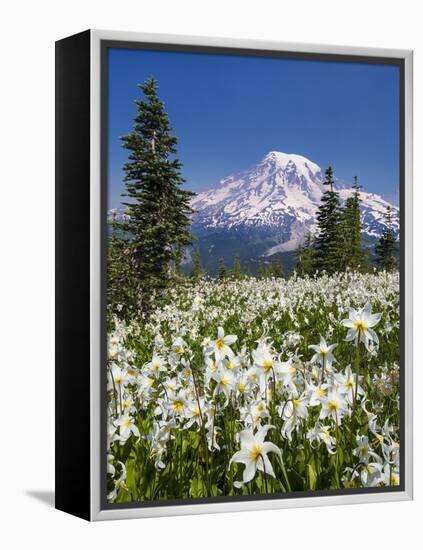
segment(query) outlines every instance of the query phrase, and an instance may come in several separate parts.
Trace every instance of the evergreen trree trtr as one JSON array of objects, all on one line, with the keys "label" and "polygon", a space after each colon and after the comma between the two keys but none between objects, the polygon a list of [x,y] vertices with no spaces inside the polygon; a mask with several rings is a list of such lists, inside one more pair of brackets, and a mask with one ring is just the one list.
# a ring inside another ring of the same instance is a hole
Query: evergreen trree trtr
[{"label": "evergreen trree trtr", "polygon": [[387,271],[392,271],[397,265],[397,244],[395,235],[392,228],[392,211],[390,206],[388,206],[385,213],[386,229],[382,234],[375,248],[376,260],[379,267]]},{"label": "evergreen trree trtr", "polygon": [[354,177],[353,193],[345,202],[343,207],[340,202],[339,193],[334,190],[334,176],[333,171],[331,167],[326,170],[324,184],[329,188],[323,193],[317,215],[318,232],[314,240],[309,233],[304,243],[300,245],[296,252],[297,263],[296,268],[297,275],[302,276],[324,271],[331,274],[349,269],[356,271],[366,271],[368,267],[368,254],[363,246],[360,191],[361,187],[358,183],[358,178]]},{"label": "evergreen trree trtr", "polygon": [[128,161],[124,166],[127,202],[122,203],[126,206],[127,218],[122,224],[122,228],[129,237],[129,246],[136,286],[137,306],[147,311],[154,299],[157,304],[173,277],[177,274],[183,257],[185,247],[191,243],[191,236],[189,231],[191,207],[190,199],[195,194],[180,187],[185,181],[181,175],[181,163],[175,158],[177,139],[171,135],[172,129],[163,103],[158,96],[156,79],[151,78],[139,86],[145,98],[136,101],[137,112],[133,131],[122,138],[123,147],[130,151]]},{"label": "evergreen trree trtr", "polygon": [[317,219],[318,232],[315,243],[315,258],[314,265],[315,269],[320,271],[324,270],[330,274],[339,271],[342,261],[343,248],[342,237],[340,230],[341,212],[340,205],[339,194],[334,188],[334,180],[333,169],[329,166],[325,172],[325,178],[324,185],[328,187],[323,194],[321,200],[321,204],[318,210]]},{"label": "evergreen trree trtr", "polygon": [[200,279],[204,274],[204,272],[201,263],[201,257],[200,252],[197,248],[193,253],[192,258],[192,270],[190,276],[192,279],[196,281]]},{"label": "evergreen trree trtr", "polygon": [[310,232],[308,232],[305,239],[303,244],[301,244],[296,251],[296,264],[295,268],[296,274],[300,277],[313,274],[314,270],[314,241],[312,236]]},{"label": "evergreen trree trtr", "polygon": [[343,255],[341,269],[339,270],[344,270],[348,268],[355,271],[366,271],[368,262],[367,253],[362,244],[362,233],[361,212],[360,207],[361,203],[360,194],[361,185],[359,185],[357,176],[354,176],[353,195],[348,197],[342,210],[341,215],[341,229],[343,241]]}]

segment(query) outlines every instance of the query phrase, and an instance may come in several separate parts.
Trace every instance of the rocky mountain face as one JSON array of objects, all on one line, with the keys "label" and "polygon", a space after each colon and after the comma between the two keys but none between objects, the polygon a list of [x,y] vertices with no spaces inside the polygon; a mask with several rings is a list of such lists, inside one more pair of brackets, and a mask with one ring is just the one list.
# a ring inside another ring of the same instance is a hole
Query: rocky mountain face
[{"label": "rocky mountain face", "polygon": [[[237,174],[225,178],[211,189],[200,193],[193,199],[192,205],[195,210],[193,217],[193,231],[198,240],[198,245],[206,264],[215,264],[217,256],[228,260],[231,254],[236,253],[233,246],[237,243],[241,257],[255,261],[283,253],[293,253],[308,232],[316,233],[316,214],[324,189],[324,173],[317,164],[300,155],[271,151],[259,163]],[[379,195],[362,191],[361,194],[364,235],[371,241],[379,237],[385,227],[384,214],[389,203],[393,211],[394,225],[399,232],[399,209]],[[351,183],[339,180],[334,183],[343,202],[352,194]]]},{"label": "rocky mountain face", "polygon": [[[237,253],[242,261],[248,261],[252,267],[262,261],[271,261],[273,256],[282,254],[282,262],[292,267],[295,251],[308,233],[316,234],[316,214],[324,189],[324,172],[317,164],[300,155],[271,151],[259,163],[237,174],[224,178],[209,190],[199,193],[191,200],[194,209],[192,231],[194,235],[194,246],[200,249],[203,264],[210,274],[215,274],[219,259],[223,258],[229,267]],[[380,236],[386,226],[384,216],[388,204],[392,208],[394,229],[399,232],[399,207],[387,202],[382,196],[361,190],[363,233],[369,245]],[[345,201],[353,192],[351,181],[335,180],[335,186],[340,195],[341,201]],[[125,215],[122,209],[108,211],[109,220],[116,216],[120,218]],[[189,253],[186,263],[190,263]]]}]

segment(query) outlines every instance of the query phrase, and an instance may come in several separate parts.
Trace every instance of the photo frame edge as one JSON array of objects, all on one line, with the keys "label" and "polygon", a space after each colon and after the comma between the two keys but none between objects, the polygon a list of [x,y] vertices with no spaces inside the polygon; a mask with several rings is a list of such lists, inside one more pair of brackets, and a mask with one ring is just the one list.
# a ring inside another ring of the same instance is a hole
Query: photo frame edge
[{"label": "photo frame edge", "polygon": [[[290,43],[232,38],[224,38],[98,30],[91,30],[90,62],[91,66],[90,111],[90,144],[91,148],[90,179],[91,198],[90,203],[90,287],[91,291],[90,310],[91,337],[90,342],[90,381],[91,391],[90,414],[91,437],[90,441],[91,501],[91,521],[105,520],[246,511],[260,511],[285,508],[400,501],[411,500],[413,496],[413,444],[412,440],[413,420],[412,356],[413,302],[412,248],[413,128],[412,124],[413,102],[413,50],[373,48],[316,44]],[[101,360],[100,311],[101,298],[100,293],[101,265],[100,250],[101,246],[100,155],[101,133],[100,129],[101,113],[100,99],[101,79],[101,42],[109,40],[160,43],[175,45],[276,50],[335,55],[382,57],[396,58],[404,61],[404,208],[405,218],[403,228],[407,237],[404,243],[405,289],[404,345],[405,361],[404,369],[405,421],[404,453],[406,469],[404,490],[393,492],[307,497],[284,499],[258,500],[218,503],[202,503],[154,507],[139,507],[101,510],[100,487],[100,430],[101,426],[100,403],[100,370],[98,366]]]}]

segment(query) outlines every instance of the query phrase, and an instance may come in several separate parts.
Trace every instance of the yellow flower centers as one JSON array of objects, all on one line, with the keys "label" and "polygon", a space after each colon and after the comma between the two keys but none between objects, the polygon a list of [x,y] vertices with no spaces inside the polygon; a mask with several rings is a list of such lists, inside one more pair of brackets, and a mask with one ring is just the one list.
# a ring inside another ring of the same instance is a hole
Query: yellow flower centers
[{"label": "yellow flower centers", "polygon": [[365,321],[361,320],[358,320],[353,322],[353,324],[356,331],[362,332],[368,329],[368,325]]},{"label": "yellow flower centers", "polygon": [[128,489],[126,483],[123,481],[119,479],[113,481],[115,485],[126,490]]},{"label": "yellow flower centers", "polygon": [[336,400],[329,400],[328,403],[328,408],[330,412],[336,412],[339,408],[339,402]]},{"label": "yellow flower centers", "polygon": [[261,456],[263,448],[262,445],[256,444],[250,450],[250,459],[254,461],[257,461],[260,456]]},{"label": "yellow flower centers", "polygon": [[352,390],[354,386],[353,380],[351,376],[345,383],[345,386],[348,390]]},{"label": "yellow flower centers", "polygon": [[225,376],[223,376],[220,381],[220,384],[223,386],[228,386],[230,382],[230,380]]},{"label": "yellow flower centers", "polygon": [[[292,482],[292,490],[323,491],[335,486],[342,490],[395,486],[400,482],[400,455],[396,442],[400,433],[400,416],[394,401],[399,387],[397,357],[398,329],[397,295],[392,290],[398,275],[386,272],[382,274],[359,274],[341,275],[327,291],[327,278],[278,280],[245,278],[235,281],[216,282],[206,279],[195,285],[209,297],[201,314],[191,312],[192,294],[191,281],[170,292],[171,305],[158,310],[151,322],[120,323],[117,359],[107,361],[107,450],[109,455],[107,475],[108,501],[124,503],[133,498],[146,500],[157,491],[158,498],[170,499],[179,491],[178,498],[191,499],[216,493],[216,486],[221,495],[277,494]],[[345,336],[339,326],[339,317],[350,305],[374,293],[375,303],[386,304],[385,323],[381,323],[380,349],[368,356],[362,343],[375,321],[370,314],[361,317],[351,314],[347,328],[352,331],[349,342],[342,343]],[[238,336],[213,331],[218,318]],[[306,351],[317,326],[329,340],[317,339],[310,351]],[[114,489],[128,475],[129,494]],[[392,388],[389,395],[377,390],[382,383]],[[286,464],[286,475],[279,459],[283,447]],[[149,472],[148,483],[138,485],[145,471]],[[304,473],[303,486],[294,470]],[[313,469],[307,466],[307,457],[313,457]],[[311,323],[304,324],[305,312]],[[186,449],[193,451],[187,460]],[[174,483],[166,484],[173,475]],[[214,285],[221,294],[217,298]]]},{"label": "yellow flower centers", "polygon": [[391,473],[390,478],[390,484],[393,486],[399,486],[400,482],[399,474]]},{"label": "yellow flower centers", "polygon": [[271,360],[265,360],[262,364],[264,370],[267,372],[271,370],[273,366],[273,361]]},{"label": "yellow flower centers", "polygon": [[180,412],[182,411],[184,407],[184,403],[182,400],[176,399],[173,403],[172,407],[175,412]]},{"label": "yellow flower centers", "polygon": [[225,343],[223,339],[218,339],[216,342],[216,344],[217,348],[221,351],[225,346]]}]

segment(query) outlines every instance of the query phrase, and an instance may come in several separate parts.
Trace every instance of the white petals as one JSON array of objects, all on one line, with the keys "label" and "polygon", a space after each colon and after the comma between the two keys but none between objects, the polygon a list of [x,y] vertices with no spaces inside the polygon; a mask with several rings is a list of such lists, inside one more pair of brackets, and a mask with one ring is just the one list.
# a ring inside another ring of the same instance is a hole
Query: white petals
[{"label": "white petals", "polygon": [[[183,487],[181,498],[203,497],[209,493],[223,495],[231,485],[246,494],[288,491],[289,480],[296,491],[303,484],[306,491],[315,483],[317,490],[338,486],[353,487],[379,487],[397,484],[400,479],[399,364],[384,359],[395,355],[399,331],[398,274],[349,274],[302,279],[215,281],[205,277],[198,283],[187,282],[186,287],[171,289],[169,302],[155,310],[149,318],[141,318],[127,324],[117,319],[110,320],[114,327],[109,336],[107,372],[107,494],[109,502],[127,502],[132,496],[165,498],[167,487]],[[212,480],[207,477],[207,462],[213,469]],[[146,495],[140,495],[140,488],[148,485],[151,479]],[[148,471],[148,479],[134,487],[143,476]],[[168,483],[169,475],[175,476],[176,483]],[[337,466],[339,481],[334,476]]]}]

